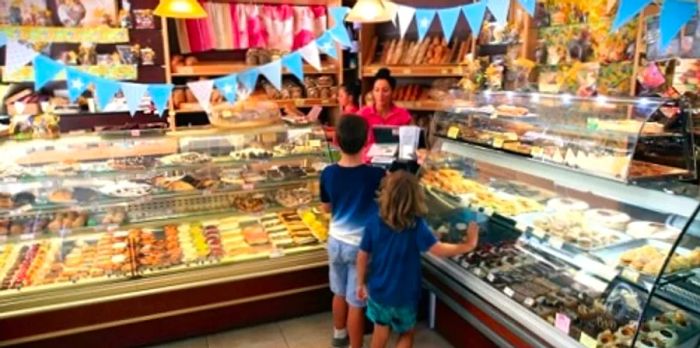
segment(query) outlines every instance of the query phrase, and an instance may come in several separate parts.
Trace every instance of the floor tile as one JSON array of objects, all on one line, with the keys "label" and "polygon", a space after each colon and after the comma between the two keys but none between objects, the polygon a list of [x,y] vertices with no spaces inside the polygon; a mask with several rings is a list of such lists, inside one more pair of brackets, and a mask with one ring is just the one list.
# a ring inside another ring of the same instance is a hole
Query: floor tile
[{"label": "floor tile", "polygon": [[205,336],[199,336],[201,337],[196,337],[188,339],[163,344],[156,346],[151,347],[153,348],[208,348],[207,337]]},{"label": "floor tile", "polygon": [[288,346],[283,336],[279,327],[276,323],[272,323],[253,327],[233,330],[208,336],[208,348],[287,348]]}]

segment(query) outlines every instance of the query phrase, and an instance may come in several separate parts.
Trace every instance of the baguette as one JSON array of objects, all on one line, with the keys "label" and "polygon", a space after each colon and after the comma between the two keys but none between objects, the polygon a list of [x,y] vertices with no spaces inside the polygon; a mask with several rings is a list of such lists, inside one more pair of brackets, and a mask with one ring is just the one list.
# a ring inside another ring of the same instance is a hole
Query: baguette
[{"label": "baguette", "polygon": [[408,43],[406,40],[402,39],[400,42],[394,55],[394,58],[391,64],[393,65],[397,65],[400,63],[402,56],[404,53],[406,49]]},{"label": "baguette", "polygon": [[452,62],[452,58],[454,54],[456,45],[457,45],[456,40],[454,45],[450,46],[452,47],[448,46],[447,51],[441,63],[444,64],[448,64]]},{"label": "baguette", "polygon": [[387,65],[391,65],[394,58],[393,58],[395,54],[397,48],[400,42],[398,39],[395,39],[392,43],[390,50],[387,56],[387,58],[385,64]]},{"label": "baguette", "polygon": [[412,63],[414,65],[419,65],[424,59],[428,49],[429,41],[428,39],[424,39],[420,44],[416,55]]},{"label": "baguette", "polygon": [[387,44],[386,43],[381,56],[380,62],[382,65],[386,65],[388,63],[389,57],[392,51],[396,40],[394,39]]},{"label": "baguette", "polygon": [[403,55],[401,62],[401,64],[406,65],[410,65],[411,63],[411,58],[415,51],[417,46],[417,42],[413,41],[414,42],[411,42],[407,51],[405,55]]}]

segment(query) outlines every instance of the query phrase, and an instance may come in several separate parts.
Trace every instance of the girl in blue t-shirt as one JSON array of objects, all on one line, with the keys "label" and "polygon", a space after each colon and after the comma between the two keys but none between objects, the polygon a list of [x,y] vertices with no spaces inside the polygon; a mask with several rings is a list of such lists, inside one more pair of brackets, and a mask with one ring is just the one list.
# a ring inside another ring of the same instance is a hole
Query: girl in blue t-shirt
[{"label": "girl in blue t-shirt", "polygon": [[375,324],[371,347],[376,348],[386,347],[391,331],[400,333],[397,347],[412,347],[421,285],[421,253],[429,252],[437,256],[446,257],[467,253],[477,247],[479,228],[475,222],[470,223],[464,244],[452,244],[439,242],[432,233],[423,218],[427,211],[424,194],[415,176],[405,171],[397,171],[387,176],[382,183],[379,201],[379,215],[370,218],[361,241],[360,248],[357,258],[357,293],[359,298],[363,300],[367,299],[367,315]]}]

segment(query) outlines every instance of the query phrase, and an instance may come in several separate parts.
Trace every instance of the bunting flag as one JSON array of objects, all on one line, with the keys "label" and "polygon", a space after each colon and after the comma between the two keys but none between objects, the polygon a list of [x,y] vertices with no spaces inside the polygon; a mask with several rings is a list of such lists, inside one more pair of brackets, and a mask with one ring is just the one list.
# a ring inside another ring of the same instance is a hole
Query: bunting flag
[{"label": "bunting flag", "polygon": [[410,25],[410,24],[413,19],[417,9],[410,7],[406,6],[397,4],[397,13],[399,22],[400,36],[403,39]]},{"label": "bunting flag", "polygon": [[421,42],[425,37],[432,24],[434,17],[436,13],[436,10],[422,9],[417,9],[415,15],[418,33],[418,38]]},{"label": "bunting flag", "polygon": [[472,37],[479,37],[486,10],[486,6],[485,2],[476,2],[469,5],[462,6],[462,10],[469,25],[472,33]]},{"label": "bunting flag", "polygon": [[211,96],[213,91],[214,81],[212,80],[199,80],[201,81],[189,82],[188,81],[187,85],[192,92],[202,108],[205,112],[209,113],[211,109]]},{"label": "bunting flag", "polygon": [[258,68],[259,71],[278,91],[282,89],[281,68],[281,60],[275,60],[267,64],[263,65]]},{"label": "bunting flag", "polygon": [[499,25],[505,25],[507,22],[510,3],[510,0],[487,0],[487,6],[492,15],[495,17],[496,21]]},{"label": "bunting flag", "polygon": [[693,17],[697,14],[698,6],[697,1],[677,0],[665,0],[660,13],[660,48],[663,53],[666,49],[673,39],[680,31],[683,25],[684,25]]},{"label": "bunting flag", "polygon": [[445,37],[448,42],[450,41],[457,23],[461,11],[459,7],[452,8],[444,9],[437,11],[443,33]]},{"label": "bunting flag", "polygon": [[535,12],[536,4],[536,0],[519,0],[520,3],[523,8],[530,16],[534,16]]},{"label": "bunting flag", "polygon": [[6,43],[6,50],[5,68],[4,75],[10,75],[18,69],[33,61],[38,54],[34,50],[15,40],[9,39]]},{"label": "bunting flag", "polygon": [[325,33],[315,41],[317,43],[318,49],[334,59],[337,59],[337,52],[335,44],[330,34],[329,33]]},{"label": "bunting flag", "polygon": [[7,38],[6,34],[2,33],[0,33],[0,47],[1,47],[5,46],[7,42]]},{"label": "bunting flag", "polygon": [[171,84],[152,84],[148,86],[148,92],[156,109],[156,113],[160,116],[162,116],[164,111],[168,105],[168,101],[170,100],[171,94],[174,86]]},{"label": "bunting flag", "polygon": [[301,54],[297,52],[293,52],[293,53],[286,55],[282,57],[282,64],[295,76],[301,81],[303,82],[304,76],[303,63]]},{"label": "bunting flag", "polygon": [[63,64],[43,55],[37,55],[33,61],[34,69],[34,90],[37,91],[43,87],[49,82],[55,79],[58,74],[63,71],[65,67]]},{"label": "bunting flag", "polygon": [[397,24],[397,19],[398,5],[392,2],[388,1],[384,1],[383,3],[387,12],[389,13],[389,17],[391,18],[392,23],[396,28]]},{"label": "bunting flag", "polygon": [[85,73],[80,70],[74,68],[66,67],[67,85],[69,97],[70,102],[75,102],[87,89],[89,85],[93,79],[92,75]]},{"label": "bunting flag", "polygon": [[337,27],[338,26],[343,26],[343,25],[345,18],[350,11],[350,8],[346,7],[342,7],[337,6],[333,7],[329,7],[328,11],[333,19],[333,25]]},{"label": "bunting flag", "polygon": [[647,6],[653,1],[651,0],[619,0],[619,3],[617,13],[613,22],[611,29],[613,33],[623,26],[638,14]]},{"label": "bunting flag", "polygon": [[226,100],[230,103],[235,103],[237,99],[238,81],[238,74],[232,74],[227,76],[220,78],[214,80],[214,84],[217,89],[222,93]]},{"label": "bunting flag", "polygon": [[100,110],[104,110],[108,104],[112,101],[115,95],[121,89],[120,83],[112,80],[101,78],[94,78],[93,81],[95,88],[95,97],[97,105]]},{"label": "bunting flag", "polygon": [[353,46],[349,35],[346,29],[343,25],[338,25],[328,31],[333,40],[337,42],[343,46],[348,48]]},{"label": "bunting flag", "polygon": [[121,89],[124,95],[130,115],[134,117],[140,106],[143,98],[145,94],[148,89],[148,85],[143,84],[131,83],[126,82],[121,84]]},{"label": "bunting flag", "polygon": [[243,72],[238,75],[238,80],[245,89],[250,92],[254,90],[259,76],[259,73],[258,69],[254,68],[253,69],[249,69]]},{"label": "bunting flag", "polygon": [[322,69],[318,48],[315,42],[312,41],[297,51],[302,56],[304,60],[312,66],[318,71],[321,71]]}]

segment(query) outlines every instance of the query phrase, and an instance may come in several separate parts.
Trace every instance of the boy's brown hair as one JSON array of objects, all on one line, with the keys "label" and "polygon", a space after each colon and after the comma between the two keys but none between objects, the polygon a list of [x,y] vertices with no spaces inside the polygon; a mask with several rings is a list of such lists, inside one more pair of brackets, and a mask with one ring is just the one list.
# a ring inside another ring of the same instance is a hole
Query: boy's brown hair
[{"label": "boy's brown hair", "polygon": [[379,213],[381,218],[389,227],[398,232],[414,226],[417,217],[424,216],[427,212],[427,207],[425,203],[425,195],[419,184],[418,179],[413,175],[403,170],[399,170],[390,174],[383,179],[379,199]]}]

